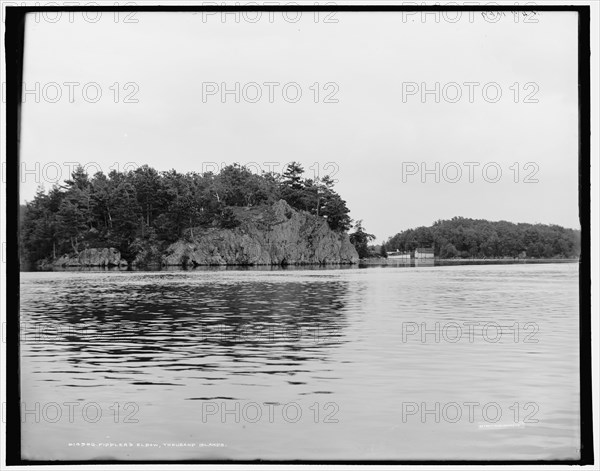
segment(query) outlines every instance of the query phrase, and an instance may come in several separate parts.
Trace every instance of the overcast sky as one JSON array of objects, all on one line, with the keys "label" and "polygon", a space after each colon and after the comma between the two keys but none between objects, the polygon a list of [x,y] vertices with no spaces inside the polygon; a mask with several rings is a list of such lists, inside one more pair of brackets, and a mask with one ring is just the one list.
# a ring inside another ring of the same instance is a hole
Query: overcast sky
[{"label": "overcast sky", "polygon": [[[409,15],[398,12],[337,12],[333,18],[304,11],[298,19],[280,13],[241,17],[184,13],[138,13],[131,18],[106,12],[95,23],[93,16],[30,17],[26,28],[24,80],[28,92],[23,106],[21,164],[30,172],[22,175],[21,201],[31,200],[40,182],[49,190],[58,175],[66,178],[71,161],[87,165],[90,173],[147,164],[159,170],[200,171],[233,162],[279,171],[292,160],[303,162],[308,175],[327,174],[338,180],[337,190],[347,202],[353,219],[361,219],[379,242],[402,230],[455,216],[536,223],[554,223],[578,229],[577,15],[570,12],[542,12],[533,17],[487,17],[462,11],[461,18]],[[239,82],[239,104],[235,92],[221,96],[223,85],[232,90]],[[423,84],[434,93],[421,96]],[[424,176],[421,165],[432,171]]]}]

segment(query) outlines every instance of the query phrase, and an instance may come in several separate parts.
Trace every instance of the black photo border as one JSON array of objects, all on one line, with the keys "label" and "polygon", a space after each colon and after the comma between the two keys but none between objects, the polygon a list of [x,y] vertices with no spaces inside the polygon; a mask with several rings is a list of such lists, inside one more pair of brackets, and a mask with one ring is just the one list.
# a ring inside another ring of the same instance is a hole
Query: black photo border
[{"label": "black photo border", "polygon": [[[591,292],[590,149],[590,7],[586,5],[569,6],[561,5],[529,5],[453,6],[341,5],[246,6],[126,6],[60,7],[6,6],[5,26],[6,82],[6,157],[6,240],[7,244],[6,289],[7,380],[6,435],[6,464],[10,466],[27,465],[116,465],[163,464],[167,465],[188,464],[250,464],[397,465],[589,465],[594,463],[592,402],[591,339]],[[20,276],[18,234],[19,198],[19,166],[20,108],[22,88],[25,17],[29,12],[65,12],[173,12],[316,11],[396,12],[423,11],[528,12],[563,11],[576,12],[579,18],[578,38],[579,158],[579,216],[581,227],[581,253],[579,265],[579,281],[580,321],[579,325],[580,361],[580,433],[581,437],[580,460],[318,460],[288,460],[282,461],[258,460],[110,460],[92,461],[72,460],[57,461],[23,460],[21,456],[21,424],[19,355],[20,347],[19,298]]]}]

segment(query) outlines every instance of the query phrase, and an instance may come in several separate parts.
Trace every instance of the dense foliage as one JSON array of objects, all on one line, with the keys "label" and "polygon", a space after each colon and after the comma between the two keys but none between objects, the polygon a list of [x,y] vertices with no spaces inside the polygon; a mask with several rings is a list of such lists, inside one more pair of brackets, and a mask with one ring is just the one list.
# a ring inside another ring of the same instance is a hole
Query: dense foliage
[{"label": "dense foliage", "polygon": [[446,258],[462,257],[491,258],[516,257],[522,256],[538,258],[577,258],[580,253],[580,231],[553,225],[519,223],[517,224],[505,221],[494,222],[456,217],[450,220],[439,220],[430,227],[420,227],[403,231],[390,238],[384,245],[388,251],[411,251],[418,247],[434,247],[435,256]]},{"label": "dense foliage", "polygon": [[272,173],[256,174],[236,164],[225,167],[219,174],[208,173],[200,174],[193,172],[182,174],[175,171],[159,172],[147,166],[124,173],[113,171],[106,175],[100,172],[90,178],[81,168],[76,169],[69,180],[61,186],[55,186],[47,193],[39,189],[33,200],[22,207],[20,239],[25,258],[32,262],[42,259],[53,259],[63,254],[96,247],[116,247],[126,260],[131,260],[142,250],[154,250],[182,237],[186,228],[193,237],[193,227],[210,227],[233,228],[239,224],[232,208],[269,205],[283,198],[294,208],[325,218],[333,231],[349,230],[351,221],[346,203],[333,189],[333,182],[328,176],[319,180],[303,179],[303,169],[298,163],[291,163],[282,175]]}]

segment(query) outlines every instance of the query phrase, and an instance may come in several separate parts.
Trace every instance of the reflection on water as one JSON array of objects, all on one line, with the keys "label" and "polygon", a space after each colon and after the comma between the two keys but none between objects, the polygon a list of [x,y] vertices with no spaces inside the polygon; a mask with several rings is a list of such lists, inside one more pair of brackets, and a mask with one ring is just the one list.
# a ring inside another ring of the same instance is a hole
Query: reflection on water
[{"label": "reflection on water", "polygon": [[578,268],[576,264],[421,267],[416,271],[398,267],[295,270],[209,270],[142,272],[87,272],[21,273],[21,387],[25,411],[22,436],[24,458],[33,459],[412,459],[553,459],[578,457]]}]

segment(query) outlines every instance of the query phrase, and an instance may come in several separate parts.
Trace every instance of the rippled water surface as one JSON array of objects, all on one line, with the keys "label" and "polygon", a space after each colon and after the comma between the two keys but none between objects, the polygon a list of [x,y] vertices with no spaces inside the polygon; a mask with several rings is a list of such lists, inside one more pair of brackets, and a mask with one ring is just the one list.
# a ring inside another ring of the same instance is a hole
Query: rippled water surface
[{"label": "rippled water surface", "polygon": [[334,460],[539,459],[578,459],[579,423],[578,264],[422,267],[386,267],[310,270],[221,270],[158,272],[62,272],[21,274],[21,396],[25,410],[22,434],[23,459],[207,459]]}]

